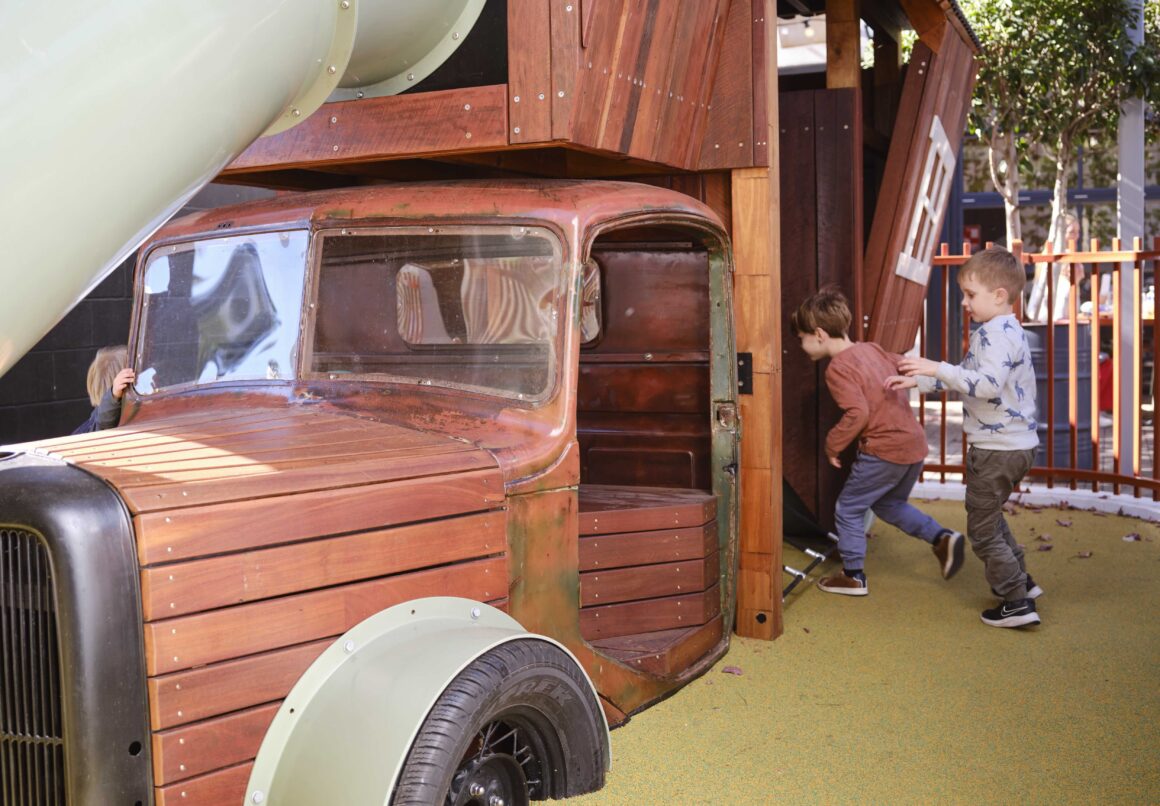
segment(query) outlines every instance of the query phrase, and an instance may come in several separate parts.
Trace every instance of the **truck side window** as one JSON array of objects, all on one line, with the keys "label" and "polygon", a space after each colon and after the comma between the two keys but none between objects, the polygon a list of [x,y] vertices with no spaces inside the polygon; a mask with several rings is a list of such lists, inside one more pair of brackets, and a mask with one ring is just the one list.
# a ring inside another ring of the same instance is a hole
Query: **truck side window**
[{"label": "truck side window", "polygon": [[323,234],[308,372],[336,377],[345,375],[466,389],[529,401],[545,400],[554,389],[561,334],[559,319],[567,288],[567,275],[557,240],[546,231],[525,227],[446,227]]}]

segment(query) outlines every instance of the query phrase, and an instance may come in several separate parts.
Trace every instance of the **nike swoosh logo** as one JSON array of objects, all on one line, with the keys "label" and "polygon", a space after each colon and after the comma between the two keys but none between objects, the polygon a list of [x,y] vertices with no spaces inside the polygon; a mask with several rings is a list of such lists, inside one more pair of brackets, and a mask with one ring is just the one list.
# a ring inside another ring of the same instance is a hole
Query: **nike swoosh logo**
[{"label": "nike swoosh logo", "polygon": [[1009,610],[1005,604],[1001,609],[1001,616],[1008,616],[1017,614],[1023,612],[1024,608],[1022,607],[1017,607]]}]

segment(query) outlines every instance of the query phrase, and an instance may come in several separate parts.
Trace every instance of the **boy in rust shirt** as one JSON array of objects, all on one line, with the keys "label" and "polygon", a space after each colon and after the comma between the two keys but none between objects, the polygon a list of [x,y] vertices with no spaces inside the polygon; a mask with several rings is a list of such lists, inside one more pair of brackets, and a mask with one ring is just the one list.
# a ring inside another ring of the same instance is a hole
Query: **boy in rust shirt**
[{"label": "boy in rust shirt", "polygon": [[911,411],[906,393],[885,389],[886,378],[897,374],[901,356],[890,354],[871,342],[854,343],[847,337],[852,317],[845,297],[835,289],[823,288],[807,299],[791,317],[791,323],[800,340],[802,349],[814,361],[831,359],[825,373],[827,387],[844,415],[826,436],[825,451],[830,464],[840,469],[839,454],[857,438],[859,452],[836,503],[835,518],[843,572],[819,580],[818,587],[825,592],[857,596],[869,593],[864,568],[866,545],[864,526],[867,510],[912,536],[930,542],[944,579],[949,579],[961,568],[964,547],[962,534],[946,528],[907,502],[919,474],[927,451],[925,436]]}]

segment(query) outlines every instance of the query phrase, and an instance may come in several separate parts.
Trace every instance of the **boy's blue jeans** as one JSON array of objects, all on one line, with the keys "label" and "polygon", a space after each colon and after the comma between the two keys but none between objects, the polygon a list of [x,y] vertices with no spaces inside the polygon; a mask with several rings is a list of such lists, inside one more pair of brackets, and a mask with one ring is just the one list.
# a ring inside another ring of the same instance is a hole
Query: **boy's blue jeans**
[{"label": "boy's blue jeans", "polygon": [[865,521],[866,510],[871,510],[884,521],[917,538],[932,544],[944,529],[937,521],[908,503],[908,498],[921,470],[922,462],[906,465],[892,463],[871,455],[859,453],[837,500],[835,518],[839,539],[838,548],[845,569],[863,569],[866,550]]}]

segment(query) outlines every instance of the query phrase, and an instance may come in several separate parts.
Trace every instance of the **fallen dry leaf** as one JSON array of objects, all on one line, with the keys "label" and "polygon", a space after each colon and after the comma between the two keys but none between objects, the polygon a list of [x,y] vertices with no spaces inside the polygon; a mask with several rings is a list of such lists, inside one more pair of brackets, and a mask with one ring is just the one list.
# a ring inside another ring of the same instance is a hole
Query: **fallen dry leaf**
[{"label": "fallen dry leaf", "polygon": [[808,634],[810,634],[811,631],[807,627],[803,627],[803,631]]},{"label": "fallen dry leaf", "polygon": [[1056,519],[1056,523],[1061,526],[1068,527],[1072,526],[1072,521],[1063,519]]},{"label": "fallen dry leaf", "polygon": [[1035,538],[1038,542],[1039,541],[1046,543],[1050,543],[1053,539],[1050,534],[1044,533]]},{"label": "fallen dry leaf", "polygon": [[1089,551],[1079,551],[1075,556],[1082,559],[1090,558],[1093,556],[1093,552]]},{"label": "fallen dry leaf", "polygon": [[1130,533],[1123,536],[1123,541],[1128,542],[1138,542],[1142,540],[1142,536],[1138,533]]},{"label": "fallen dry leaf", "polygon": [[1054,548],[1052,544],[1046,543],[1047,544],[1042,544],[1037,547],[1037,551],[1050,551]]},{"label": "fallen dry leaf", "polygon": [[739,676],[743,674],[741,668],[734,666],[727,666],[722,669],[722,672],[726,674],[730,674]]}]

